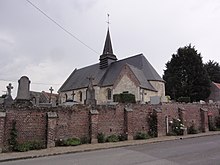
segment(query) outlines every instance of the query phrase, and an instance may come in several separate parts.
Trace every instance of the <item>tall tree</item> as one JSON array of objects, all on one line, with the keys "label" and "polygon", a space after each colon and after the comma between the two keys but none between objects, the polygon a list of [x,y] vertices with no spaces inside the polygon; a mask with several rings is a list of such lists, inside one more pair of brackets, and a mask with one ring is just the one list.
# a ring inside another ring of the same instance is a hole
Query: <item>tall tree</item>
[{"label": "tall tree", "polygon": [[220,83],[220,67],[219,63],[209,60],[205,65],[205,68],[208,74],[211,81],[218,83]]},{"label": "tall tree", "polygon": [[210,81],[207,73],[204,67],[200,53],[197,53],[197,49],[196,51],[194,46],[193,48],[191,45],[187,46],[178,49],[176,54],[173,54],[171,60],[166,63],[166,69],[164,70],[164,74],[163,78],[166,82],[166,94],[171,96],[171,98],[176,100],[180,97],[190,97],[191,101],[195,101],[204,100],[209,96],[210,92]]}]

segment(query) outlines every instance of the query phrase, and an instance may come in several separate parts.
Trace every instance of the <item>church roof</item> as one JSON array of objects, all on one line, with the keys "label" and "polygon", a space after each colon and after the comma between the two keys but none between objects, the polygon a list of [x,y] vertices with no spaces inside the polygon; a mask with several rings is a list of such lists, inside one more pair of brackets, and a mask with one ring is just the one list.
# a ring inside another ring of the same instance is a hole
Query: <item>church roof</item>
[{"label": "church roof", "polygon": [[69,77],[64,83],[59,90],[59,92],[63,92],[87,87],[89,83],[88,77],[93,77],[94,79],[93,83],[94,85],[103,86],[112,86],[116,80],[121,71],[123,66],[127,64],[131,69],[134,74],[140,83],[140,86],[147,89],[156,91],[155,90],[151,84],[150,85],[149,81],[164,81],[159,75],[153,67],[144,56],[143,54],[139,54],[134,56],[117,61],[111,63],[108,67],[104,69],[100,69],[99,64],[99,63],[79,69],[75,69]]},{"label": "church roof", "polygon": [[146,77],[143,72],[143,71],[131,65],[128,65],[136,77],[140,83],[140,86],[143,88],[148,89],[154,91],[155,91],[154,87],[150,84],[146,78]]}]

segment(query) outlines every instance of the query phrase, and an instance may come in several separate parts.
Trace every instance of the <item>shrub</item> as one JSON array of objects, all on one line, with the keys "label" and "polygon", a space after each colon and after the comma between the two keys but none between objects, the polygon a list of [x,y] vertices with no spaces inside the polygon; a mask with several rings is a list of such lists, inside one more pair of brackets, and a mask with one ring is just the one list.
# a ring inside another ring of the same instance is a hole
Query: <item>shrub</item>
[{"label": "shrub", "polygon": [[64,140],[63,139],[59,139],[55,141],[55,146],[64,146],[64,142],[63,144]]},{"label": "shrub", "polygon": [[197,129],[196,129],[194,124],[193,124],[186,130],[188,130],[188,134],[197,134],[198,133]]},{"label": "shrub", "polygon": [[90,143],[90,139],[88,137],[84,136],[85,137],[80,138],[82,144],[89,144]]},{"label": "shrub", "polygon": [[220,128],[220,116],[216,116],[215,119],[215,124],[216,128]]},{"label": "shrub", "polygon": [[30,141],[28,142],[22,143],[17,145],[16,150],[16,151],[23,152],[31,150],[36,150],[43,149],[44,148],[44,144],[42,142],[38,141]]},{"label": "shrub", "polygon": [[76,146],[81,144],[81,143],[80,139],[76,138],[70,138],[68,139],[63,141],[64,146]]},{"label": "shrub", "polygon": [[167,135],[168,136],[176,136],[176,133],[175,133],[171,131],[172,132],[168,132]]},{"label": "shrub", "polygon": [[191,101],[190,97],[179,97],[177,100],[177,101],[183,103],[181,102],[187,103],[191,102]]},{"label": "shrub", "polygon": [[217,129],[214,122],[213,121],[209,121],[208,125],[209,127],[209,131],[217,131]]},{"label": "shrub", "polygon": [[113,134],[113,135],[108,136],[106,139],[107,142],[118,142],[119,140],[118,136]]},{"label": "shrub", "polygon": [[147,133],[143,132],[138,132],[135,137],[136,140],[147,139],[151,138],[150,137]]},{"label": "shrub", "polygon": [[81,140],[78,138],[74,138],[76,137],[72,138],[64,139],[65,140],[61,139],[57,140],[55,143],[56,146],[76,146],[81,144]]},{"label": "shrub", "polygon": [[30,150],[31,146],[30,142],[24,142],[26,143],[18,144],[16,150],[20,152],[25,152]]},{"label": "shrub", "polygon": [[171,132],[168,133],[175,136],[178,135],[183,135],[184,130],[184,126],[181,120],[179,119],[173,119],[172,125],[171,126],[171,130],[172,128]]},{"label": "shrub", "polygon": [[45,148],[45,144],[44,146],[43,142],[39,141],[32,141],[31,144],[31,150],[37,150]]},{"label": "shrub", "polygon": [[105,134],[103,133],[98,133],[97,137],[98,141],[98,143],[104,143],[105,141]]},{"label": "shrub", "polygon": [[136,102],[135,99],[135,95],[128,93],[123,93],[119,94],[114,94],[113,97],[114,102],[127,103],[135,103]]},{"label": "shrub", "polygon": [[118,137],[119,141],[123,141],[127,140],[127,135],[125,134],[122,134],[118,135]]}]

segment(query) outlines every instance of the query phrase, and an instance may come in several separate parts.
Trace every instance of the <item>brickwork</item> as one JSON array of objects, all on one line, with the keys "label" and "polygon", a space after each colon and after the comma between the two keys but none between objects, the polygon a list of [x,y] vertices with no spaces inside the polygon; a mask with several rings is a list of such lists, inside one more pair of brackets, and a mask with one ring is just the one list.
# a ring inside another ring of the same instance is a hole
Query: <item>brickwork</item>
[{"label": "brickwork", "polygon": [[[157,117],[157,128],[158,134],[157,135],[158,137],[162,136],[166,134],[166,129],[165,130],[164,127],[164,123],[166,122],[163,117],[162,114],[162,110],[160,109],[154,109],[153,113],[155,113]],[[166,124],[165,123],[165,128],[166,128]]]},{"label": "brickwork", "polygon": [[4,145],[4,135],[5,131],[4,133],[5,128],[4,130],[5,126],[5,122],[6,114],[5,112],[0,112],[0,154],[2,151],[2,149]]},{"label": "brickwork", "polygon": [[208,110],[203,108],[200,108],[200,112],[201,122],[201,131],[203,132],[207,132],[208,130]]},{"label": "brickwork", "polygon": [[80,137],[78,138],[84,137],[88,137],[89,135],[89,109],[82,105],[77,105],[71,108],[64,108],[62,109],[60,108],[56,110],[58,116],[56,130],[56,139],[62,139],[74,137]]},{"label": "brickwork", "polygon": [[133,122],[134,120],[133,127],[133,131],[134,137],[137,132],[145,132],[147,133],[149,129],[148,124],[148,116],[151,111],[152,113],[152,108],[151,106],[147,106],[139,104],[140,105],[134,105],[132,106],[133,112]]},{"label": "brickwork", "polygon": [[42,110],[38,109],[37,110],[31,109],[18,109],[20,110],[14,109],[10,109],[6,111],[5,131],[5,144],[7,144],[7,142],[10,136],[10,131],[12,127],[12,122],[15,121],[16,123],[16,128],[18,132],[18,139],[17,139],[19,143],[23,143],[23,142],[36,140],[41,141],[45,143],[46,141],[46,112]]},{"label": "brickwork", "polygon": [[44,108],[13,108],[9,109],[5,112],[1,112],[0,119],[0,146],[8,146],[7,142],[10,137],[10,131],[12,127],[12,122],[16,120],[16,128],[18,132],[18,137],[17,139],[19,143],[36,140],[44,142],[47,147],[51,147],[55,146],[55,141],[59,139],[64,139],[74,137],[82,138],[85,137],[89,139],[93,142],[97,142],[97,133],[104,133],[106,136],[114,134],[120,135],[125,133],[128,137],[128,139],[133,139],[137,132],[149,132],[149,124],[148,122],[150,113],[156,113],[157,117],[157,124],[158,136],[162,136],[166,135],[167,131],[170,131],[169,123],[174,119],[181,119],[186,128],[194,124],[195,128],[201,132],[208,131],[208,116],[212,116],[213,119],[219,116],[220,109],[220,105],[210,104],[174,104],[168,103],[166,104],[158,105],[136,104],[126,105],[122,104],[112,105],[98,105],[94,111],[90,107],[82,105],[77,105],[70,107]]},{"label": "brickwork", "polygon": [[55,147],[56,132],[57,118],[58,117],[56,112],[48,112],[47,115],[47,148],[54,147]]},{"label": "brickwork", "polygon": [[96,110],[90,110],[90,125],[91,123],[90,127],[90,131],[91,143],[96,143],[98,142],[97,138],[98,132],[98,124],[99,112]]},{"label": "brickwork", "polygon": [[118,105],[116,106],[101,106],[97,107],[98,112],[99,110],[98,127],[98,132],[101,133],[105,133],[106,136],[114,134],[123,134],[124,132],[124,106]]},{"label": "brickwork", "polygon": [[128,140],[132,140],[134,136],[133,134],[134,126],[133,113],[133,109],[129,108],[125,108],[124,110],[125,116],[124,127],[125,125],[124,131],[125,129],[125,135],[126,135]]}]

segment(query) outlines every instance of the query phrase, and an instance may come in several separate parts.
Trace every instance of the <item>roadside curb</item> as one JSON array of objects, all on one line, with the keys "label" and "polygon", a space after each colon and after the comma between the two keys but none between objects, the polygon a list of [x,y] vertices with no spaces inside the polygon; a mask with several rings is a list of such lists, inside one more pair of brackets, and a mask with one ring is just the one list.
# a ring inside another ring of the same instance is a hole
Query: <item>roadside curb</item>
[{"label": "roadside curb", "polygon": [[217,132],[212,132],[196,134],[191,135],[179,136],[166,136],[155,138],[144,140],[133,140],[120,142],[114,143],[104,143],[92,144],[88,144],[72,147],[58,147],[46,149],[30,151],[26,152],[4,153],[0,153],[0,162],[5,162],[19,160],[26,159],[30,159],[43,157],[54,156],[59,155],[76,153],[93,151],[98,150],[123,147],[129,146],[133,146],[146,144],[163,142],[177,140],[181,140],[209,136],[220,135],[220,131],[215,131]]}]

